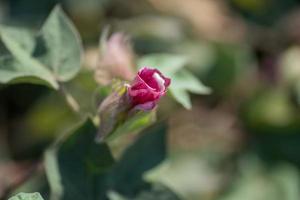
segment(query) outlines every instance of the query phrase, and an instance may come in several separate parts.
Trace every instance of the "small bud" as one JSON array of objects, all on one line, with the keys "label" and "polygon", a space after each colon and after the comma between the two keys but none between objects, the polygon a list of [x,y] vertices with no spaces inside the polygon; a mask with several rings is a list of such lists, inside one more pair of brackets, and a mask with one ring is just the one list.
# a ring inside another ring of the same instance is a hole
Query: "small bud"
[{"label": "small bud", "polygon": [[114,33],[107,39],[103,42],[103,47],[97,67],[96,66],[95,77],[96,81],[101,84],[106,85],[110,83],[113,78],[119,78],[123,80],[130,81],[134,76],[135,59],[134,53],[129,42],[127,38],[124,34],[120,33]]},{"label": "small bud", "polygon": [[140,70],[139,71],[133,82],[128,88],[128,95],[131,103],[134,108],[144,110],[150,110],[154,108],[161,97],[165,95],[167,89],[170,84],[171,80],[162,75],[162,74],[159,70],[146,67],[145,67]]},{"label": "small bud", "polygon": [[136,110],[149,111],[154,109],[158,102],[161,97],[164,96],[170,83],[170,79],[163,76],[159,70],[145,67],[144,66],[137,74],[133,82],[129,85],[127,84],[123,85],[104,99],[99,108],[100,124],[96,141],[101,142],[116,129],[119,125],[123,123],[131,117],[136,114]]}]

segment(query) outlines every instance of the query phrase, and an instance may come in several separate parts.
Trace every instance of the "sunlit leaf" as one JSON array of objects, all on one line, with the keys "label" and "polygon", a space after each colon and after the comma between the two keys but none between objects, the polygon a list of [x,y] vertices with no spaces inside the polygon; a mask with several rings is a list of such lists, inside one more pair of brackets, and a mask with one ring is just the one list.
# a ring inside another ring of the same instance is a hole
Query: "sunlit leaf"
[{"label": "sunlit leaf", "polygon": [[38,193],[20,193],[16,195],[8,199],[11,200],[43,200],[42,196]]},{"label": "sunlit leaf", "polygon": [[190,92],[196,94],[208,94],[211,92],[210,88],[209,88],[204,85],[194,76],[188,71],[186,70],[181,70],[173,75],[172,78],[172,83],[170,86],[170,91],[174,98],[186,108],[189,109],[191,108],[191,101],[188,92]]},{"label": "sunlit leaf", "polygon": [[[56,89],[58,88],[58,84],[54,77],[48,69],[39,61],[32,57],[31,52],[31,46],[34,46],[29,41],[26,45],[20,38],[15,36],[17,33],[17,29],[14,29],[6,27],[1,27],[0,34],[2,42],[3,42],[8,50],[9,50],[10,54],[4,55],[0,57],[0,82],[7,83],[16,79],[25,78],[31,82],[37,82],[37,80],[43,81],[51,86]],[[22,31],[21,33],[22,37],[24,34]]]},{"label": "sunlit leaf", "polygon": [[51,71],[55,77],[59,81],[67,81],[74,77],[78,72],[80,68],[81,62],[82,52],[82,48],[80,38],[78,33],[72,23],[64,13],[60,6],[56,6],[53,10],[43,26],[38,36],[37,45],[37,51],[36,53],[38,57],[42,56],[42,61]]},{"label": "sunlit leaf", "polygon": [[138,60],[138,67],[141,68],[145,66],[157,68],[164,74],[167,76],[170,76],[176,72],[181,69],[186,65],[188,60],[187,59],[186,57],[181,55],[167,54],[152,54],[144,56]]},{"label": "sunlit leaf", "polygon": [[178,88],[177,89],[176,87],[171,90],[172,95],[176,100],[176,101],[182,105],[187,109],[191,109],[192,107],[192,103],[190,98],[188,92],[187,93],[184,89]]},{"label": "sunlit leaf", "polygon": [[61,8],[56,6],[46,21],[37,37],[30,31],[20,28],[15,28],[4,26],[0,26],[0,34],[1,40],[6,49],[1,53],[0,62],[0,83],[19,82],[26,82],[47,85],[55,89],[58,89],[59,82],[67,81],[74,77],[78,72],[80,68],[82,49],[80,40],[78,34],[70,21],[63,12]]},{"label": "sunlit leaf", "polygon": [[207,87],[191,73],[183,67],[187,64],[188,59],[184,56],[171,54],[151,54],[153,55],[148,55],[141,58],[138,63],[140,67],[146,66],[153,67],[158,69],[166,76],[171,78],[170,93],[171,91],[172,96],[175,100],[186,108],[189,109],[192,107],[190,98],[189,93],[200,94],[208,94],[212,91]]}]

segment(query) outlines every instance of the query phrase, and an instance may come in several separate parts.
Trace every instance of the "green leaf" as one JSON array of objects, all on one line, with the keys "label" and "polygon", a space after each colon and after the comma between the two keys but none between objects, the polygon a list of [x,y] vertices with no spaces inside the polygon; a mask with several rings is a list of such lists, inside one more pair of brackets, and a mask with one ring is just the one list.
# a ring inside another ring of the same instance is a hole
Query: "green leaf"
[{"label": "green leaf", "polygon": [[8,199],[11,200],[43,200],[42,196],[38,193],[20,193],[16,195]]},{"label": "green leaf", "polygon": [[64,138],[60,141],[46,153],[45,160],[47,176],[52,190],[52,197],[67,199],[79,200],[83,199],[90,200],[97,199],[98,192],[101,191],[102,186],[98,184],[98,180],[104,180],[104,174],[110,169],[114,162],[113,158],[108,147],[105,143],[99,144],[95,143],[95,136],[97,131],[92,122],[89,120],[82,125],[68,136]]},{"label": "green leaf", "polygon": [[172,81],[171,85],[170,86],[170,91],[174,98],[181,104],[186,108],[189,109],[192,107],[190,98],[188,92],[190,92],[196,94],[210,94],[211,90],[200,82],[199,80],[188,71],[184,69],[176,73],[171,77]]},{"label": "green leaf", "polygon": [[187,109],[191,109],[192,107],[192,103],[189,95],[188,92],[187,93],[184,89],[176,88],[176,87],[171,90],[171,89],[169,90],[171,91],[173,98],[174,96],[175,100]]},{"label": "green leaf", "polygon": [[80,69],[82,50],[80,39],[73,25],[65,15],[58,5],[52,12],[37,37],[32,33],[26,29],[1,26],[0,33],[1,40],[5,47],[6,52],[3,52],[0,58],[0,83],[19,82],[26,82],[47,85],[55,89],[58,89],[58,82],[68,81],[76,75]]},{"label": "green leaf", "polygon": [[[28,35],[21,31],[19,37],[17,37],[18,33],[18,29],[7,27],[1,27],[0,33],[1,39],[5,46],[11,54],[5,55],[0,57],[0,82],[5,83],[18,79],[26,78],[31,82],[40,82],[44,81],[51,86],[56,89],[59,87],[55,79],[52,75],[50,71],[41,63],[32,57],[31,53],[33,44],[30,44],[30,41],[33,42]],[[20,40],[24,35],[24,41]]]},{"label": "green leaf", "polygon": [[193,74],[186,70],[182,70],[178,72],[173,76],[173,78],[175,83],[169,87],[174,88],[176,88],[175,87],[179,89],[186,90],[193,93],[198,94],[206,94],[210,93],[210,89],[202,84]]},{"label": "green leaf", "polygon": [[35,41],[34,32],[29,30],[25,28],[20,28],[5,26],[1,26],[1,32],[4,31],[4,33],[10,36],[15,42],[19,44],[22,49],[29,53],[33,53],[33,51],[35,47]]},{"label": "green leaf", "polygon": [[152,55],[148,55],[144,56],[138,60],[138,67],[141,68],[145,66],[152,67],[159,69],[164,75],[169,76],[173,75],[173,74],[181,69],[186,65],[188,60],[187,59],[185,56],[172,54],[150,54]]},{"label": "green leaf", "polygon": [[56,6],[53,10],[43,26],[38,37],[38,42],[39,52],[35,52],[41,57],[42,61],[52,72],[58,81],[67,81],[74,77],[78,72],[80,68],[81,63],[82,51],[82,47],[79,34],[72,23],[64,13],[60,6]]},{"label": "green leaf", "polygon": [[45,159],[46,172],[52,193],[51,198],[56,199],[69,200],[67,199],[78,200],[84,199],[86,200],[107,199],[109,195],[109,191],[115,191],[121,195],[126,197],[130,197],[149,196],[154,187],[143,180],[144,173],[161,163],[166,158],[166,136],[167,126],[165,122],[162,122],[150,127],[142,132],[140,137],[128,148],[117,163],[114,163],[110,150],[106,143],[96,144],[95,139],[96,129],[92,123],[88,120],[77,129],[71,132],[60,140],[46,152]]},{"label": "green leaf", "polygon": [[166,137],[167,127],[166,123],[162,122],[150,127],[142,132],[140,138],[131,146],[127,149],[123,155],[120,160],[112,170],[109,175],[108,180],[108,187],[113,189],[122,194],[131,196],[145,187],[149,187],[143,180],[143,174],[147,171],[151,169],[156,166],[164,160],[166,156]]},{"label": "green leaf", "polygon": [[207,87],[191,73],[185,69],[183,67],[187,64],[188,60],[185,56],[170,54],[154,54],[148,55],[143,57],[138,61],[139,67],[147,66],[154,67],[158,69],[166,76],[171,78],[170,92],[171,92],[173,98],[187,109],[190,109],[192,105],[191,104],[189,93],[200,94],[208,94],[212,91]]}]

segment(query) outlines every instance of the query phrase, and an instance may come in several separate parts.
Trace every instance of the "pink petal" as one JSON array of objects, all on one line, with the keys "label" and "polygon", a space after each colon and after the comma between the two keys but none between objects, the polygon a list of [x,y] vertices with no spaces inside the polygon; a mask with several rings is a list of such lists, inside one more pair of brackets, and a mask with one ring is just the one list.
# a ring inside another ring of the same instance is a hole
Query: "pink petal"
[{"label": "pink petal", "polygon": [[152,102],[154,101],[150,102],[147,102],[143,104],[136,105],[134,108],[139,110],[143,110],[147,111],[151,110],[156,106],[156,102]]}]

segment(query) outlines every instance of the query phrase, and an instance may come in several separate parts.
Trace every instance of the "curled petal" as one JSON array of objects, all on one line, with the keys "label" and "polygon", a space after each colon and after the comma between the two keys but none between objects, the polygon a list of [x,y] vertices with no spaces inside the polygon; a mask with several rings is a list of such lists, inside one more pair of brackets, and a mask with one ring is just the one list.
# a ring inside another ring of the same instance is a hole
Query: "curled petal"
[{"label": "curled petal", "polygon": [[162,75],[162,74],[159,70],[151,68],[145,67],[138,72],[138,73],[132,84],[128,87],[128,95],[130,98],[133,107],[144,110],[149,110],[153,109],[156,105],[159,99],[165,94],[167,89],[170,84],[170,79]]}]

